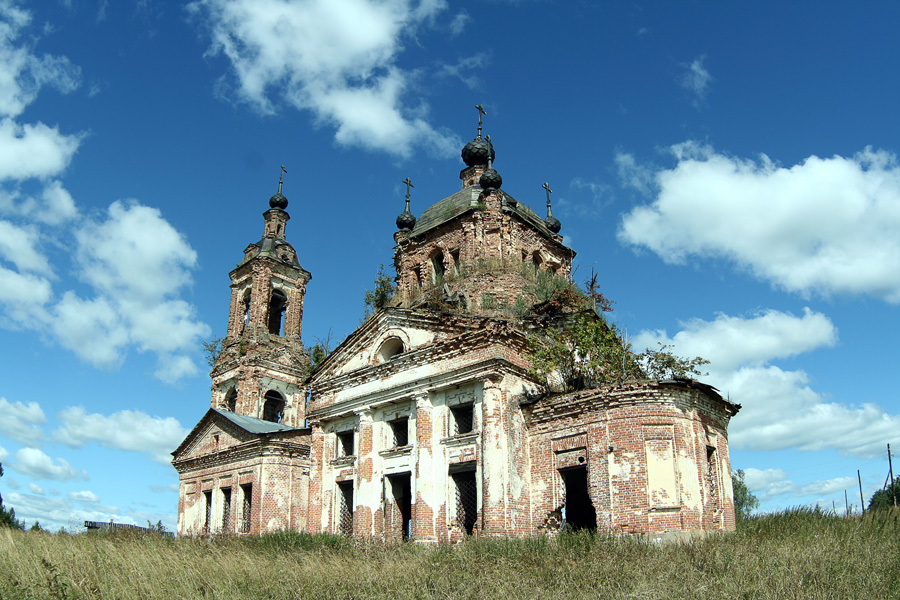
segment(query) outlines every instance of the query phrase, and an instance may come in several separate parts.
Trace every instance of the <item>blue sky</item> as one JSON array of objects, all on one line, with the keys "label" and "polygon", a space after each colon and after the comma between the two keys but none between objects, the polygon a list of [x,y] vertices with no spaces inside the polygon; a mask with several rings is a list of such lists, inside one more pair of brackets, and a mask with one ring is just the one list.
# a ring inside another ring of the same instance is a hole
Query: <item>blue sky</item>
[{"label": "blue sky", "polygon": [[730,427],[731,457],[767,510],[808,503],[860,505],[855,471],[860,470],[866,499],[885,482],[887,443],[900,446],[900,400],[893,382],[900,297],[900,147],[898,3],[648,3],[402,0],[201,0],[190,2],[55,0],[40,3],[0,0],[0,404],[0,491],[19,516],[54,528],[78,526],[84,519],[175,525],[178,477],[166,458],[207,409],[211,392],[201,341],[225,334],[229,294],[227,273],[262,232],[264,211],[284,163],[290,239],[312,278],[305,301],[304,340],[342,339],[361,322],[364,295],[381,263],[391,264],[395,216],[402,211],[406,177],[413,179],[413,213],[458,190],[459,149],[476,134],[476,104],[483,103],[505,190],[542,214],[547,180],[566,241],[577,251],[577,280],[595,271],[606,295],[617,302],[612,316],[638,349],[664,341],[680,354],[710,359],[708,381],[744,407]]}]

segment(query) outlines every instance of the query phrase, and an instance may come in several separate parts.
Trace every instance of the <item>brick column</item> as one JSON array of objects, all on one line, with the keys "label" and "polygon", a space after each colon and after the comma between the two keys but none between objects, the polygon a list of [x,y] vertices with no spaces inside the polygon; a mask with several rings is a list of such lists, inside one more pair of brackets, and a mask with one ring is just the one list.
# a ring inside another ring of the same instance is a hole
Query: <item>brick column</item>
[{"label": "brick column", "polygon": [[414,472],[412,493],[414,500],[413,511],[412,540],[432,542],[437,540],[435,507],[443,505],[445,496],[444,485],[447,475],[436,476],[435,469],[439,467],[441,461],[436,460],[436,442],[441,438],[440,423],[435,423],[433,405],[427,393],[423,393],[415,397],[416,415],[414,449]]},{"label": "brick column", "polygon": [[482,531],[487,534],[504,535],[507,529],[509,473],[508,441],[505,432],[507,415],[501,387],[502,375],[484,380],[482,404],[481,457],[481,485],[482,492],[481,513]]},{"label": "brick column", "polygon": [[357,467],[356,488],[354,494],[354,535],[369,536],[373,535],[374,515],[381,505],[381,495],[380,482],[376,480],[374,469],[374,427],[372,411],[368,410],[359,411],[359,436],[357,450]]}]

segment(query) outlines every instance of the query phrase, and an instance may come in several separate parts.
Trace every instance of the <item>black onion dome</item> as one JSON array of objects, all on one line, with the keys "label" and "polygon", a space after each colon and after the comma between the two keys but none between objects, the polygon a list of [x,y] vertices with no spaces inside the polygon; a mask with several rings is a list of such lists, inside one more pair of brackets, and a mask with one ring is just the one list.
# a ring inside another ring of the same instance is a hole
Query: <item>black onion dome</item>
[{"label": "black onion dome", "polygon": [[288,204],[288,199],[279,192],[270,198],[269,203],[271,208],[285,209]]},{"label": "black onion dome", "polygon": [[555,216],[549,215],[544,221],[544,223],[549,230],[555,234],[558,234],[561,228],[561,223]]},{"label": "black onion dome", "polygon": [[396,222],[397,228],[400,230],[412,230],[416,223],[416,217],[407,209],[397,217]]},{"label": "black onion dome", "polygon": [[480,188],[487,190],[490,189],[499,189],[502,185],[502,178],[498,172],[490,166],[482,175],[479,181]]},{"label": "black onion dome", "polygon": [[465,145],[461,153],[461,157],[467,166],[484,165],[488,164],[488,160],[493,161],[495,157],[494,149],[490,141],[479,138],[477,138]]}]

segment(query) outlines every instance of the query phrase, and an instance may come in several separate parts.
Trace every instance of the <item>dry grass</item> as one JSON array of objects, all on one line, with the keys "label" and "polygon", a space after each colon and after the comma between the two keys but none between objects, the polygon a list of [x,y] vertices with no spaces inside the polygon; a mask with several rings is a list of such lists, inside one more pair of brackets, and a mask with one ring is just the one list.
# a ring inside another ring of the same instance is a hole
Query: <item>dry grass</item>
[{"label": "dry grass", "polygon": [[805,509],[747,520],[738,533],[684,543],[657,546],[634,539],[582,534],[520,540],[474,540],[459,546],[375,545],[333,537],[286,533],[257,538],[200,540],[175,540],[149,535],[63,535],[0,530],[0,599],[53,598],[130,599],[237,598],[493,598],[644,598],[900,598],[900,511],[845,519]]}]

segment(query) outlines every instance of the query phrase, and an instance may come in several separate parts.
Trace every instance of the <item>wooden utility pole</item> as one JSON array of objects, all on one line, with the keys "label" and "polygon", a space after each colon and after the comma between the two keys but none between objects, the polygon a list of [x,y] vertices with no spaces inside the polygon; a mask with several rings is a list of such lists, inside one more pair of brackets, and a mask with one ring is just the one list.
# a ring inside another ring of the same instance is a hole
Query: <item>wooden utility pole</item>
[{"label": "wooden utility pole", "polygon": [[844,491],[845,499],[845,516],[849,516],[850,514],[850,510],[848,500],[848,496],[846,488]]},{"label": "wooden utility pole", "polygon": [[894,507],[898,506],[897,505],[897,500],[895,488],[894,483],[894,478],[892,466],[892,461],[891,457],[890,444],[887,444],[887,449],[889,465],[890,489]]},{"label": "wooden utility pole", "polygon": [[860,491],[861,505],[862,514],[865,514],[865,504],[863,495],[863,491],[861,481],[861,477],[859,469],[857,472],[858,473],[859,491]]}]

